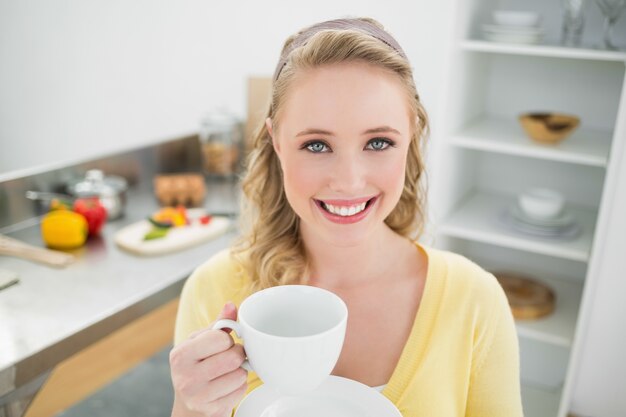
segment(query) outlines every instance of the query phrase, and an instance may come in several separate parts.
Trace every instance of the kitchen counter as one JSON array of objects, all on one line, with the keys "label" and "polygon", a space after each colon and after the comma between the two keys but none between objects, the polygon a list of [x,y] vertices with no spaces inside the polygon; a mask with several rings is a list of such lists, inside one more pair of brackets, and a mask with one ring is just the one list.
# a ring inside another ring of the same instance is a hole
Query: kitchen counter
[{"label": "kitchen counter", "polygon": [[[134,190],[129,191],[125,217],[107,223],[99,239],[90,239],[85,247],[73,251],[79,260],[64,269],[58,269],[11,257],[0,256],[0,268],[19,273],[21,283],[0,291],[0,416],[3,405],[34,394],[53,368],[63,360],[117,329],[177,296],[186,278],[196,267],[215,253],[229,246],[237,235],[235,219],[231,229],[225,234],[209,242],[175,253],[153,257],[141,257],[127,253],[117,247],[113,239],[115,232],[129,224],[141,220],[159,208],[150,190]],[[238,212],[239,188],[231,182],[208,184],[208,195],[205,206],[209,212]],[[33,225],[13,232],[9,236],[43,247],[38,225]]]}]

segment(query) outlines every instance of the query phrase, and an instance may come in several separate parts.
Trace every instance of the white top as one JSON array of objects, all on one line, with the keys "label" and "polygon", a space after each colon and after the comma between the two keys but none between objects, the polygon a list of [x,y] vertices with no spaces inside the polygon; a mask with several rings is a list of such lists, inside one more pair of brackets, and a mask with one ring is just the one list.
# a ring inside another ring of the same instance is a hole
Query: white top
[{"label": "white top", "polygon": [[383,390],[386,386],[386,385],[387,384],[383,385],[373,387],[371,387],[375,390],[379,392],[382,392]]}]

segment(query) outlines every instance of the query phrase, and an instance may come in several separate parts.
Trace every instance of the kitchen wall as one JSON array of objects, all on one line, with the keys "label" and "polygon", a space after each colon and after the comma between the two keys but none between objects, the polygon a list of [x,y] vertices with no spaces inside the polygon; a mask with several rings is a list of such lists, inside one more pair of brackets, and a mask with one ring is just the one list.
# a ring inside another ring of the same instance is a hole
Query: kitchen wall
[{"label": "kitchen wall", "polygon": [[418,86],[428,109],[435,113],[446,37],[450,32],[450,1],[350,1],[321,0],[313,2],[256,1],[162,0],[89,0],[34,0],[20,1],[2,0],[0,4],[0,173],[0,179],[45,170],[114,152],[178,137],[194,132],[203,113],[217,106],[224,106],[245,118],[246,76],[272,74],[284,39],[297,29],[320,20],[338,17],[368,15],[380,20],[398,39],[412,61]]}]

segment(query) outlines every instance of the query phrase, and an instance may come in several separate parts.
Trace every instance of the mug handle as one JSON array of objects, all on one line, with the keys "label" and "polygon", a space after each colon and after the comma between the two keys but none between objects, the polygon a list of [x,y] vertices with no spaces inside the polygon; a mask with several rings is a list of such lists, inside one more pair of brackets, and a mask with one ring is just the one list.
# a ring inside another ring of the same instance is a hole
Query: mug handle
[{"label": "mug handle", "polygon": [[[238,322],[228,319],[221,319],[216,322],[212,327],[213,330],[222,330],[226,328],[230,328],[243,340],[243,330],[241,326]],[[255,372],[250,365],[249,360],[245,359],[241,366],[248,371]]]}]

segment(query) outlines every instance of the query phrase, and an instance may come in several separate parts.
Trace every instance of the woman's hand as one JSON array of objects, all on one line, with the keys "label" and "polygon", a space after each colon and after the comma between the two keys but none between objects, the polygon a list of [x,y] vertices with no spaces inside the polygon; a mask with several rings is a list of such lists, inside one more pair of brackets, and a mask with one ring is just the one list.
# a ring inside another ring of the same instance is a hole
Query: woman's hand
[{"label": "woman's hand", "polygon": [[[226,332],[222,330],[212,330],[210,325],[209,328],[194,333],[185,341],[176,346],[170,353],[170,366],[175,396],[172,417],[202,416],[207,417],[225,417],[230,416],[234,407],[243,397],[247,388],[247,371],[241,368],[245,355],[242,345],[234,343],[233,338]],[[217,319],[228,319],[237,320],[237,310],[234,304],[228,303],[223,308]]]}]

